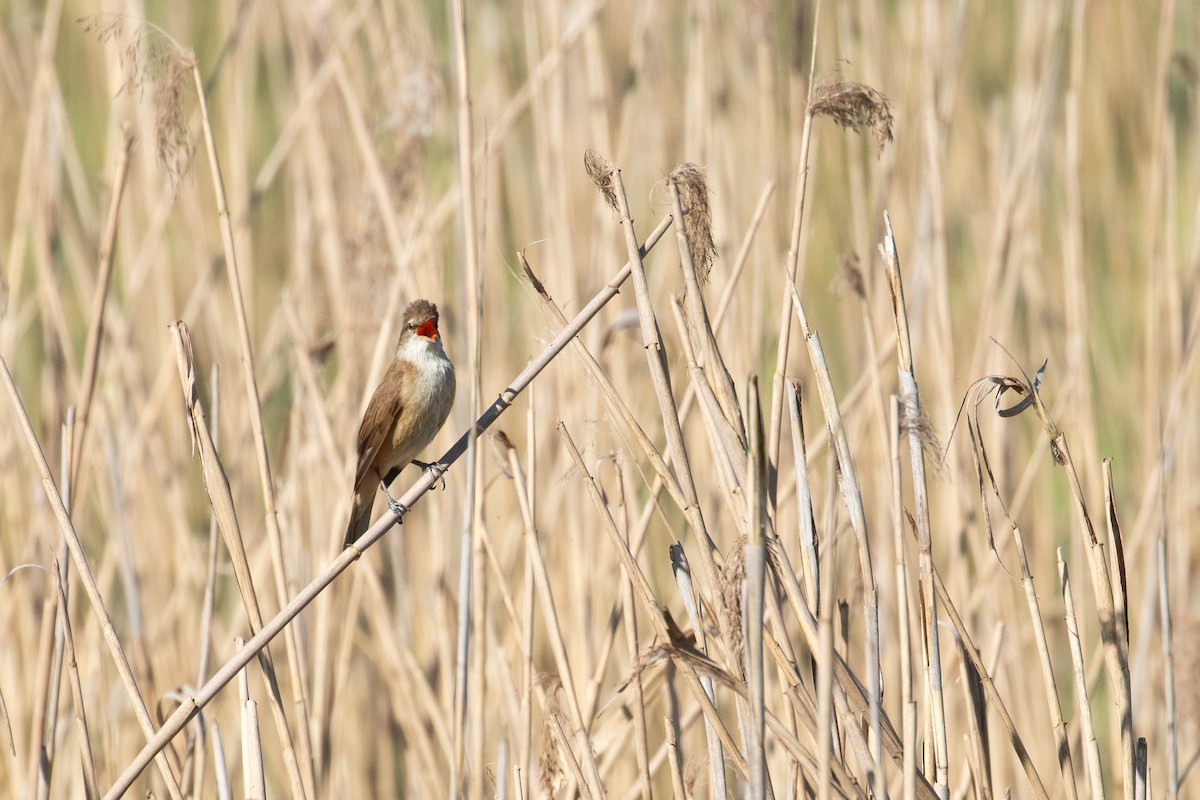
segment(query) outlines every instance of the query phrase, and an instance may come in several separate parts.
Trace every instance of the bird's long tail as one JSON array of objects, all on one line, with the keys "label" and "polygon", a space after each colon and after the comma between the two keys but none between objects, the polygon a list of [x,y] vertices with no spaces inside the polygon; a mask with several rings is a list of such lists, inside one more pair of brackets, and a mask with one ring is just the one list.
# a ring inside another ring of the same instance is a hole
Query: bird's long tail
[{"label": "bird's long tail", "polygon": [[[361,503],[356,503],[351,513],[351,517],[346,532],[343,547],[350,546],[366,532],[370,525],[374,495],[364,498]],[[361,510],[358,509],[361,504]]]}]

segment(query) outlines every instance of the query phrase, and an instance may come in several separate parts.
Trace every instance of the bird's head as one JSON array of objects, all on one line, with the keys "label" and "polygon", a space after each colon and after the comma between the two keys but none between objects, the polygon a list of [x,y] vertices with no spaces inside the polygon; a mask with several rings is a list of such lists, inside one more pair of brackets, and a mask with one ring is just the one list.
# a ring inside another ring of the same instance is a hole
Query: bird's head
[{"label": "bird's head", "polygon": [[398,351],[402,350],[411,342],[420,342],[426,344],[439,343],[440,337],[438,326],[439,315],[436,305],[426,300],[414,300],[406,307],[403,318],[403,324],[398,343]]}]

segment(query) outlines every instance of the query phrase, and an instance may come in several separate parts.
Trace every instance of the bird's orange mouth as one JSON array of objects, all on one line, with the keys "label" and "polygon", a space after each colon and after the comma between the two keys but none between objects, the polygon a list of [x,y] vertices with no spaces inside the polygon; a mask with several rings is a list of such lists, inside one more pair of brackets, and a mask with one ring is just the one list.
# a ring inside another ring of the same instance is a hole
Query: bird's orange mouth
[{"label": "bird's orange mouth", "polygon": [[431,317],[422,322],[416,331],[416,335],[433,340],[438,339],[438,332],[435,318]]}]

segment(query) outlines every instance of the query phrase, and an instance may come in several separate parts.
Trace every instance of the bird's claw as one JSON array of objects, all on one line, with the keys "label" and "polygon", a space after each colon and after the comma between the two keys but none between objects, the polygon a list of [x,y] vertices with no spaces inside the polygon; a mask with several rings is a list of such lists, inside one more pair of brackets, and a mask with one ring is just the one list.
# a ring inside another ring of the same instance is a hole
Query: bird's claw
[{"label": "bird's claw", "polygon": [[[433,462],[425,462],[414,460],[411,463],[421,468],[425,473],[440,467],[440,464]],[[440,484],[440,489],[445,490],[444,471],[438,473],[436,484]]]},{"label": "bird's claw", "polygon": [[405,515],[409,509],[400,503],[394,498],[387,494],[387,505],[395,517],[397,524],[403,524],[403,520]]}]

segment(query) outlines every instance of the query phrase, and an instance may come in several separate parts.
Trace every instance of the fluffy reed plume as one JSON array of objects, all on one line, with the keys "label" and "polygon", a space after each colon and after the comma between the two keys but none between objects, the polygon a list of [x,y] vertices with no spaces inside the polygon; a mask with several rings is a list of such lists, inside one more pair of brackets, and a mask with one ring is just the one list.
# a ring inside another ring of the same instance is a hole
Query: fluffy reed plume
[{"label": "fluffy reed plume", "polygon": [[614,212],[618,212],[618,203],[616,194],[615,169],[611,162],[595,150],[588,148],[584,154],[584,166],[587,174],[601,194],[607,206]]},{"label": "fluffy reed plume", "polygon": [[85,33],[90,33],[100,42],[114,41],[120,46],[119,53],[126,80],[121,91],[136,92],[140,97],[149,86],[152,92],[155,111],[155,142],[157,159],[174,184],[178,182],[190,163],[195,144],[188,126],[188,115],[193,107],[189,82],[195,56],[158,26],[149,22],[136,20],[126,15],[105,13],[81,17],[78,21]]},{"label": "fluffy reed plume", "polygon": [[669,180],[678,186],[685,215],[684,220],[685,232],[699,281],[703,284],[709,276],[716,249],[712,234],[712,213],[709,203],[708,188],[703,171],[697,164],[683,162],[670,173]]},{"label": "fluffy reed plume", "polygon": [[818,83],[814,89],[811,104],[811,114],[829,117],[842,127],[858,129],[869,128],[875,139],[880,153],[885,145],[893,141],[893,117],[890,103],[884,95],[870,86],[835,79]]}]

